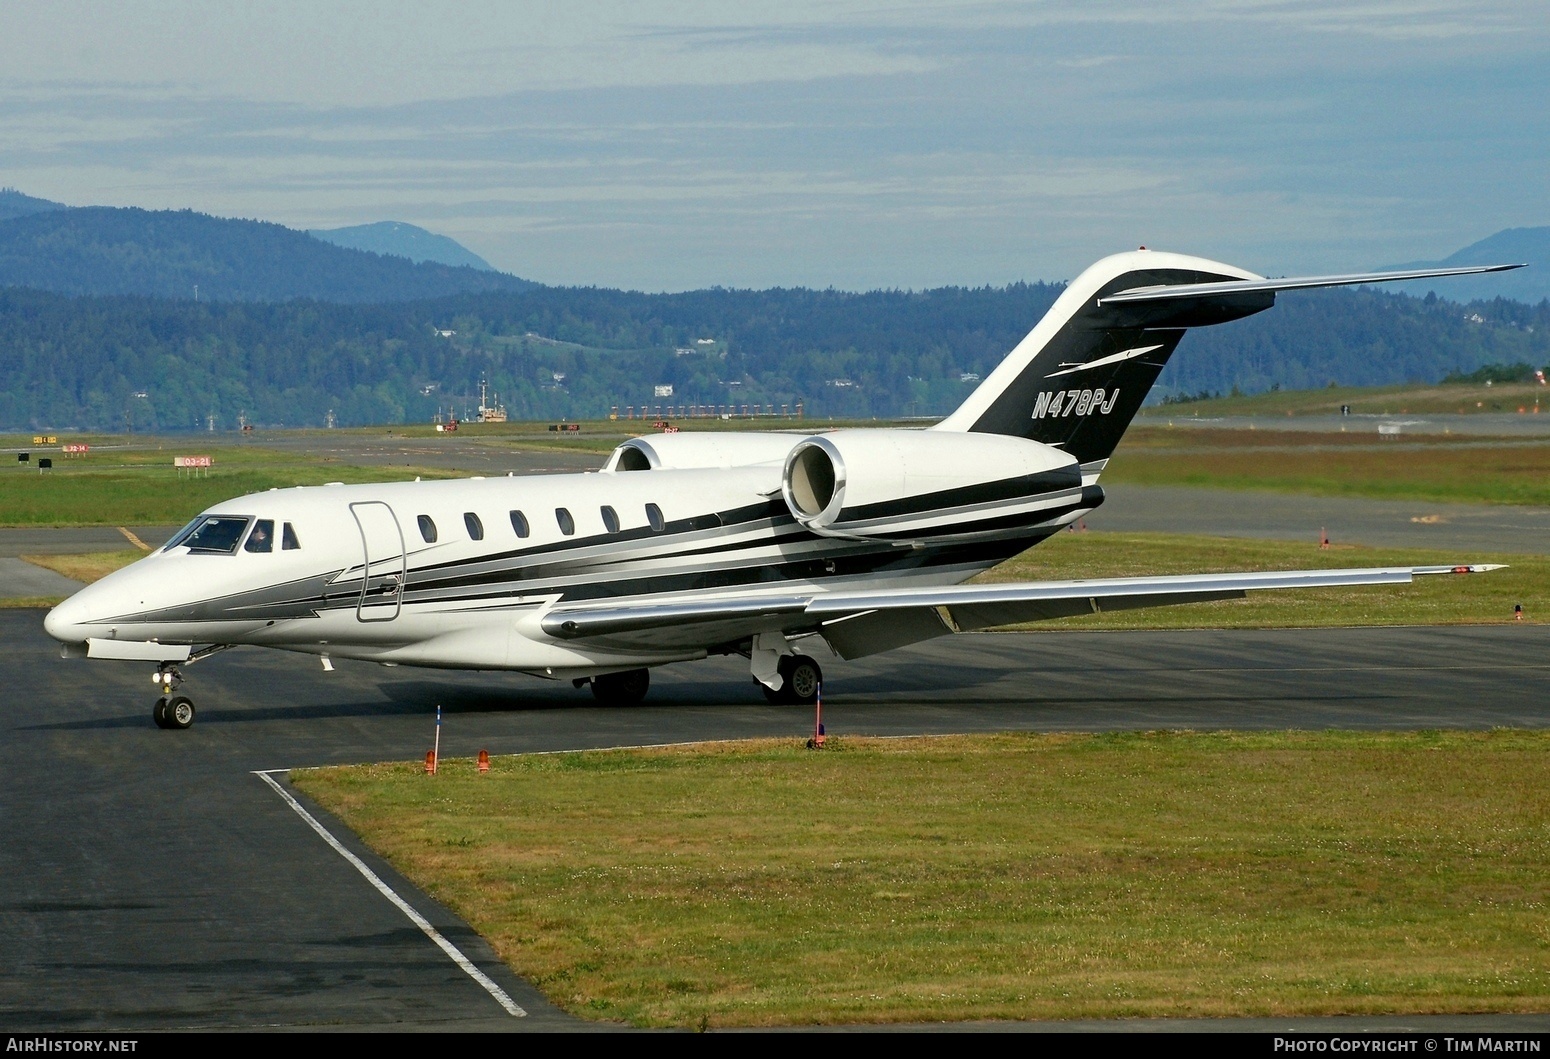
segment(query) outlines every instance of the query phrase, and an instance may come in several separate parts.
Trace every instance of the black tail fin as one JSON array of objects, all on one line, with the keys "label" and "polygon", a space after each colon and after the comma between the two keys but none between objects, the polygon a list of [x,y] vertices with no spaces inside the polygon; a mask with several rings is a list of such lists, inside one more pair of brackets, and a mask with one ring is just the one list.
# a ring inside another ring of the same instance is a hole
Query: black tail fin
[{"label": "black tail fin", "polygon": [[1059,447],[1077,459],[1087,473],[1097,473],[1113,451],[1187,328],[1236,320],[1271,307],[1278,291],[1504,271],[1524,266],[1511,264],[1290,278],[1269,280],[1218,262],[1176,254],[1140,251],[1105,257],[1072,282],[1039,323],[960,407],[934,429],[1002,433]]},{"label": "black tail fin", "polygon": [[1111,256],[1092,266],[1072,282],[1043,319],[939,429],[1008,434],[1058,446],[1085,465],[1108,459],[1188,327],[1220,323],[1257,313],[1274,305],[1274,291],[1254,291],[1122,304],[1104,304],[1104,296],[1141,288],[1259,279],[1243,270],[1208,260],[1169,253],[1138,251]]}]

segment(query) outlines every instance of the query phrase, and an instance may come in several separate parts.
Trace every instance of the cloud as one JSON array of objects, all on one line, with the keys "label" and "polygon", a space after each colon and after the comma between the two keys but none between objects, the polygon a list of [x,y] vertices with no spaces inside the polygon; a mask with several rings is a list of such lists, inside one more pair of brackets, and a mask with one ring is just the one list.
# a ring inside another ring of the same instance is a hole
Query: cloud
[{"label": "cloud", "polygon": [[1132,3],[671,5],[640,16],[638,7],[276,5],[266,17],[167,1],[84,18],[78,10],[22,5],[0,41],[0,183],[68,202],[193,208],[317,228],[393,218],[448,232],[503,268],[551,281],[671,288],[711,284],[917,285],[1067,277],[1100,253],[1140,243],[1225,255],[1254,268],[1289,271],[1441,256],[1500,227],[1550,220],[1550,190],[1542,179],[1550,83],[1540,58],[1548,30],[1531,5],[1223,0],[1186,6]]}]

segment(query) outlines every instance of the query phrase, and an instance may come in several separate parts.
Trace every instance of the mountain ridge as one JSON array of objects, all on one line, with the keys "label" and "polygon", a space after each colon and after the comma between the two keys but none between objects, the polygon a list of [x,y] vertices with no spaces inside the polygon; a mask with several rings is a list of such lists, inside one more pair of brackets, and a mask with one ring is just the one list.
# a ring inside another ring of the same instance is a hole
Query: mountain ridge
[{"label": "mountain ridge", "polygon": [[1409,262],[1385,267],[1391,269],[1443,268],[1498,264],[1525,264],[1529,266],[1506,273],[1393,283],[1393,289],[1421,296],[1431,293],[1453,301],[1487,300],[1499,297],[1533,304],[1550,297],[1550,226],[1502,229],[1441,259]]},{"label": "mountain ridge", "polygon": [[65,209],[70,208],[63,204],[27,195],[11,187],[0,188],[0,221],[7,220],[36,213]]},{"label": "mountain ridge", "polygon": [[484,271],[496,271],[487,261],[451,238],[405,222],[393,221],[379,221],[366,224],[330,229],[308,229],[306,234],[338,246],[389,256],[403,257],[418,263],[427,261],[452,266],[465,266]]},{"label": "mountain ridge", "polygon": [[22,287],[72,295],[135,295],[187,300],[284,301],[299,299],[348,303],[378,303],[426,299],[473,291],[524,290],[533,282],[488,269],[411,260],[337,245],[273,222],[215,217],[190,210],[160,211],[114,207],[62,207],[15,193],[6,201],[31,211],[0,221],[0,286]]}]

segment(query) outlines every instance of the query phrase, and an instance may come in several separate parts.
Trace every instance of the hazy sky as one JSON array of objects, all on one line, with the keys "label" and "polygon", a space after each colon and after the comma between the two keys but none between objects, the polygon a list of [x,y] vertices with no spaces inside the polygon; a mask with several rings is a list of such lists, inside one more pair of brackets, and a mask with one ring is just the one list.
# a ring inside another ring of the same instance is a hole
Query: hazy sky
[{"label": "hazy sky", "polygon": [[1249,0],[1020,2],[444,3],[4,2],[0,7],[0,184],[68,203],[195,209],[313,228],[400,219],[453,236],[501,268],[541,281],[668,290],[704,286],[914,287],[1067,278],[1101,255],[1140,244],[1218,257],[1267,274],[1357,268],[1443,255],[1504,227],[1550,224],[1550,15],[1543,0]]}]

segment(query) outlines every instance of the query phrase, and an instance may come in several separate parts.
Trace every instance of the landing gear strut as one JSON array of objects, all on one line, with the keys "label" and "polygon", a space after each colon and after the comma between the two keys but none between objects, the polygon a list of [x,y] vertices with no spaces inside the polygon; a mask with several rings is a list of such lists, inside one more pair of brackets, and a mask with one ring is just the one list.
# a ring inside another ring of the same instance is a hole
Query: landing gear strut
[{"label": "landing gear strut", "polygon": [[649,670],[643,668],[634,670],[591,677],[590,685],[594,697],[605,704],[620,706],[636,705],[643,700],[649,687]]},{"label": "landing gear strut", "polygon": [[772,689],[761,682],[756,681],[769,702],[779,705],[810,705],[815,704],[822,679],[821,670],[817,662],[810,657],[801,655],[788,655],[781,657],[777,669],[783,679],[780,689]]},{"label": "landing gear strut", "polygon": [[153,708],[153,720],[159,729],[187,729],[194,723],[195,708],[191,699],[182,695],[174,695],[173,691],[183,682],[182,673],[174,666],[163,666],[157,670],[152,681],[162,688],[162,696],[158,698]]}]

